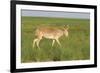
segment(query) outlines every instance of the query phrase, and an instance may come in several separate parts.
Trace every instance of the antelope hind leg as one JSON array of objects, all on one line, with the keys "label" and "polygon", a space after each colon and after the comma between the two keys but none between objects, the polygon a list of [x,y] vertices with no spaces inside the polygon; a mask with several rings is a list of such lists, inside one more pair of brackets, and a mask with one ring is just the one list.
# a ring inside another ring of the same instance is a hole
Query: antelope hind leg
[{"label": "antelope hind leg", "polygon": [[36,43],[38,39],[34,39],[33,42],[33,49],[35,47],[35,43]]},{"label": "antelope hind leg", "polygon": [[40,39],[36,41],[37,46],[40,50],[39,42],[40,44]]}]

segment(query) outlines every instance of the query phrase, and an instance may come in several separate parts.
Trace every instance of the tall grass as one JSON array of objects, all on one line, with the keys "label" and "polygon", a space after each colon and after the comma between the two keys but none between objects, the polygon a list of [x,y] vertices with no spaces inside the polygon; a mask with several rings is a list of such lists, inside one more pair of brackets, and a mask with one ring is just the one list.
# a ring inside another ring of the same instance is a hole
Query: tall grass
[{"label": "tall grass", "polygon": [[[61,61],[78,60],[86,60],[90,58],[90,24],[88,19],[76,19],[60,18],[55,18],[39,17],[22,17],[21,33],[22,37],[21,35],[21,62],[27,63],[28,62],[37,62],[54,61]],[[62,45],[62,47],[59,47],[59,46],[56,42],[53,47],[51,46],[52,42],[53,41],[49,39],[45,39],[45,38],[40,41],[40,48],[42,49],[38,49],[35,45],[35,48],[32,47],[33,43],[32,45],[33,40],[35,37],[35,31],[38,26],[42,26],[57,27],[62,27],[68,24],[69,26],[69,36],[67,37],[64,36],[60,38],[60,41]]]}]

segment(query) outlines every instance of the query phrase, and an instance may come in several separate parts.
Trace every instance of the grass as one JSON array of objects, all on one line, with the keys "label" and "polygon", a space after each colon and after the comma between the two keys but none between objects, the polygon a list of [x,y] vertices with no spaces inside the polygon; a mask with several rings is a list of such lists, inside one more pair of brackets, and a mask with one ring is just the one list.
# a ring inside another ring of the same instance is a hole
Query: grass
[{"label": "grass", "polygon": [[[21,33],[22,37],[21,35],[21,62],[26,63],[33,62],[37,62],[54,61],[63,61],[80,60],[85,60],[90,59],[90,24],[88,19],[76,19],[60,18],[55,18],[39,17],[22,17]],[[41,26],[59,27],[61,27],[67,24],[69,24],[69,34],[68,38],[64,36],[60,38],[60,41],[62,45],[62,47],[59,47],[59,46],[56,42],[52,48],[51,46],[52,42],[53,41],[49,39],[45,39],[45,38],[41,40],[40,45],[41,49],[38,49],[35,45],[35,48],[32,47],[32,42],[35,37],[35,33],[36,27]]]}]

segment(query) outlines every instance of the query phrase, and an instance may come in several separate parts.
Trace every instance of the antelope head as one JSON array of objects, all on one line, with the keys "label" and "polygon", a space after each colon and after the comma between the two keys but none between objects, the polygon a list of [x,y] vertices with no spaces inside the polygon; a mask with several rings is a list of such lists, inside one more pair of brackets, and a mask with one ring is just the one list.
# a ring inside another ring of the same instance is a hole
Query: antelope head
[{"label": "antelope head", "polygon": [[63,29],[64,29],[64,34],[67,38],[68,36],[68,32],[69,26],[67,25],[65,25]]}]

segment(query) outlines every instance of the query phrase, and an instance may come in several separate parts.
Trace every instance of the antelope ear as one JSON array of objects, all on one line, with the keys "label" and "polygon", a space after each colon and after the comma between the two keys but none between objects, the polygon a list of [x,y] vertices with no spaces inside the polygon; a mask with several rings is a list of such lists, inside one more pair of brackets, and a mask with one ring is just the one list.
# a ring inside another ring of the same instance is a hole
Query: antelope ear
[{"label": "antelope ear", "polygon": [[69,25],[64,25],[64,29],[65,28],[69,29]]}]

